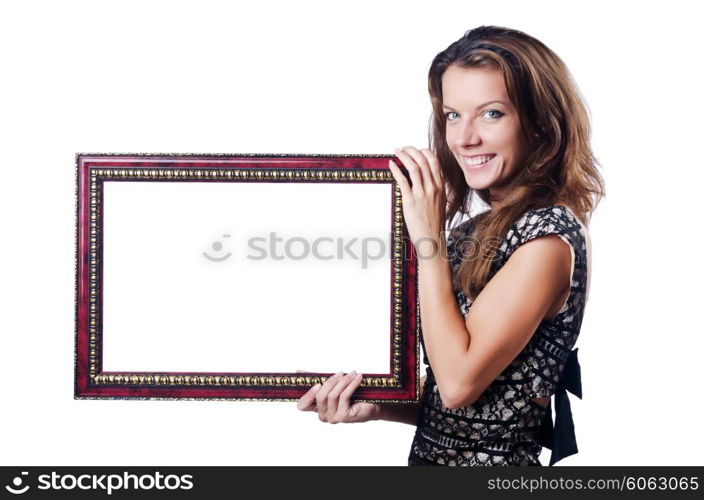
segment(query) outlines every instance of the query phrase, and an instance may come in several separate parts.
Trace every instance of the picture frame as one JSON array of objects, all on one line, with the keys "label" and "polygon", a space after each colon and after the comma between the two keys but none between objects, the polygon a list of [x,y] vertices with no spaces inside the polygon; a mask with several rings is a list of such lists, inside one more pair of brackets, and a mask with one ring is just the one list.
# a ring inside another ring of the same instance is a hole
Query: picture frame
[{"label": "picture frame", "polygon": [[[352,400],[413,403],[419,400],[420,325],[416,253],[404,225],[400,191],[388,167],[389,155],[77,153],[75,167],[75,399],[214,399],[260,401],[296,401],[315,383],[322,383],[339,370],[334,367],[350,365],[364,376]],[[351,242],[382,243],[385,238],[387,254],[347,252],[357,260],[342,258],[343,252],[303,259],[293,248],[308,249],[307,258],[327,242],[329,251],[350,248]],[[272,229],[288,234],[268,240],[269,246],[255,246],[253,234],[276,234]],[[241,255],[244,240],[251,250],[271,250],[264,259]],[[239,242],[239,261],[223,245]],[[274,242],[285,242],[283,255],[274,256]],[[347,237],[333,239],[331,231]],[[378,235],[359,239],[359,235]]]}]

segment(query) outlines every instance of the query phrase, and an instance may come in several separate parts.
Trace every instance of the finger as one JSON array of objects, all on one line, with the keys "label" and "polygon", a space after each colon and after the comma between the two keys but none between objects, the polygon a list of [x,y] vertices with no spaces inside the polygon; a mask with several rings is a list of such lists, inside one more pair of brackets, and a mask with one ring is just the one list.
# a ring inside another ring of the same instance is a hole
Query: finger
[{"label": "finger", "polygon": [[408,171],[410,176],[412,185],[411,188],[414,193],[421,193],[424,191],[424,187],[422,177],[422,172],[413,157],[406,152],[406,148],[400,149],[396,148],[395,152]]},{"label": "finger", "polygon": [[411,188],[408,180],[393,160],[389,160],[389,167],[400,189],[402,194],[402,198],[407,199],[411,196]]},{"label": "finger", "polygon": [[408,146],[403,148],[403,150],[413,161],[417,167],[421,184],[424,192],[427,193],[431,192],[434,188],[434,180],[427,161],[427,158],[419,151],[414,147]]},{"label": "finger", "polygon": [[297,408],[302,411],[314,411],[317,407],[315,396],[321,387],[321,384],[316,384],[308,390],[299,400],[297,404]]},{"label": "finger", "polygon": [[432,177],[435,182],[437,187],[444,189],[444,177],[440,163],[438,158],[433,154],[431,150],[427,148],[419,150],[425,156],[429,166]]},{"label": "finger", "polygon": [[347,374],[339,378],[338,383],[330,391],[327,395],[326,418],[327,416],[328,421],[336,422],[337,421],[335,417],[338,415],[339,403],[339,397],[341,393],[348,384],[351,379],[350,374]]},{"label": "finger", "polygon": [[356,390],[359,386],[361,382],[363,377],[361,373],[355,373],[355,375],[351,377],[349,383],[340,394],[338,412],[339,416],[341,417],[345,415],[349,412],[351,396]]},{"label": "finger", "polygon": [[331,389],[334,388],[338,381],[342,377],[342,372],[338,372],[327,379],[322,385],[315,395],[318,413],[322,420],[326,416],[327,410],[327,396]]},{"label": "finger", "polygon": [[351,406],[350,410],[348,412],[348,418],[358,420],[360,416],[360,413],[368,409],[368,407],[373,404],[360,401]]},{"label": "finger", "polygon": [[333,391],[331,391],[331,395],[328,396],[329,400],[332,394],[337,398],[336,404],[334,407],[329,405],[328,408],[329,412],[333,413],[333,417],[340,417],[345,414],[349,406],[349,397],[346,402],[342,396],[348,388],[350,383],[354,382],[357,373],[356,371],[352,371],[344,377]]}]

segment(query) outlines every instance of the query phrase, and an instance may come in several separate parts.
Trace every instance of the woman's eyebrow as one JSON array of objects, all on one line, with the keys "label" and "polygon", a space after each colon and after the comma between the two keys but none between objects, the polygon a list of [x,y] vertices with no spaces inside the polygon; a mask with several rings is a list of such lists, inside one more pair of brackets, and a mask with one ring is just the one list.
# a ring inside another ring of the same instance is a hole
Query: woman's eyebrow
[{"label": "woman's eyebrow", "polygon": [[[498,100],[494,100],[481,104],[476,108],[480,108],[488,105],[494,103],[499,103],[508,106],[504,101]],[[457,111],[453,108],[443,103],[443,107],[453,111]]]}]

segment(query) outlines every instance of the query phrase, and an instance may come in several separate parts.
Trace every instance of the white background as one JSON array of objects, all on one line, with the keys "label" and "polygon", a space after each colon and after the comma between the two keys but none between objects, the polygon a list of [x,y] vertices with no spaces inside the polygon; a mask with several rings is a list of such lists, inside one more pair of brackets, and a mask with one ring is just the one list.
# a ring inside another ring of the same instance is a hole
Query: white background
[{"label": "white background", "polygon": [[[389,331],[392,306],[390,279],[392,274],[391,221],[392,184],[386,183],[105,182],[100,200],[103,207],[101,303],[102,369],[108,371],[294,372],[300,369],[328,373],[356,370],[366,374],[391,373]],[[349,253],[338,252],[337,246],[348,245]],[[212,246],[213,239],[223,246],[217,252]],[[206,256],[224,259],[217,263]]]},{"label": "white background", "polygon": [[85,464],[156,465],[312,464],[405,465],[414,430],[413,426],[384,422],[331,425],[318,422],[315,414],[296,411],[295,403],[122,401],[77,401],[73,399],[74,294],[74,152],[355,153],[392,154],[395,146],[426,147],[430,108],[426,73],[433,56],[475,25],[496,24],[524,30],[553,48],[571,70],[593,114],[593,147],[602,165],[608,193],[592,219],[593,265],[591,294],[578,344],[583,373],[584,400],[572,399],[580,452],[559,465],[671,465],[702,464],[701,410],[702,350],[700,242],[702,113],[701,26],[690,2],[392,2],[158,2],[126,1],[3,2],[0,11],[1,282],[2,298],[0,365],[0,464],[57,465]]}]

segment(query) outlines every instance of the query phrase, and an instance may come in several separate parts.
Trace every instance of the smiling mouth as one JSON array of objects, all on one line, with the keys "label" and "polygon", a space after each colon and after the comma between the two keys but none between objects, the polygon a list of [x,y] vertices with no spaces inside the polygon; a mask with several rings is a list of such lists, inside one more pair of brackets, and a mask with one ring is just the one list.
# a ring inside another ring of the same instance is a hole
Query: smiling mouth
[{"label": "smiling mouth", "polygon": [[472,170],[476,170],[480,169],[484,167],[492,161],[496,157],[495,153],[494,155],[486,155],[479,157],[475,157],[471,158],[463,157],[464,164],[468,169]]}]

